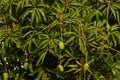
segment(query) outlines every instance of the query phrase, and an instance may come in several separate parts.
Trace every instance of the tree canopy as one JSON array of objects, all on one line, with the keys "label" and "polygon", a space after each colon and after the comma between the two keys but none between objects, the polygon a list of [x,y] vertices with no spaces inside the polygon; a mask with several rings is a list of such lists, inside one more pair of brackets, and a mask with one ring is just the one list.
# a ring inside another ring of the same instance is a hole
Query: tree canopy
[{"label": "tree canopy", "polygon": [[0,0],[0,80],[40,80],[119,80],[120,78],[120,38],[120,0]]}]

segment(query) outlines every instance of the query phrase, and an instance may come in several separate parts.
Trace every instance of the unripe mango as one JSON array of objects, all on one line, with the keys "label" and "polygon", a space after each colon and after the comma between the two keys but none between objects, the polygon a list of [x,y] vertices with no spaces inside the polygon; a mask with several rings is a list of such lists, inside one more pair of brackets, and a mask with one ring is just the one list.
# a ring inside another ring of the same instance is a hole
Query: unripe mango
[{"label": "unripe mango", "polygon": [[85,69],[83,70],[88,70],[89,68],[89,64],[87,63],[85,63],[83,67]]},{"label": "unripe mango", "polygon": [[23,65],[23,68],[27,70],[28,68],[29,63],[27,62],[26,61]]},{"label": "unripe mango", "polygon": [[59,44],[59,48],[62,49],[66,48],[65,47],[63,42],[60,42]]},{"label": "unripe mango", "polygon": [[106,25],[107,32],[108,30],[109,32],[111,28],[108,22]]},{"label": "unripe mango", "polygon": [[60,71],[63,72],[64,71],[64,67],[63,66],[59,64],[58,66],[57,66]]},{"label": "unripe mango", "polygon": [[9,73],[5,72],[3,74],[3,80],[8,80],[8,74]]}]

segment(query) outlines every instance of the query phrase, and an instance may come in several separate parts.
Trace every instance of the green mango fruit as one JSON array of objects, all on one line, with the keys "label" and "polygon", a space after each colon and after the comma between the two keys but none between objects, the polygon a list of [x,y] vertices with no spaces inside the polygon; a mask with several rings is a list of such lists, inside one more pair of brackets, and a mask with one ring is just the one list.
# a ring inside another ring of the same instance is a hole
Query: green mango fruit
[{"label": "green mango fruit", "polygon": [[65,47],[63,42],[60,42],[59,44],[59,48],[62,49],[66,48]]},{"label": "green mango fruit", "polygon": [[30,63],[26,62],[23,64],[23,67],[26,71],[28,68],[29,64]]},{"label": "green mango fruit", "polygon": [[108,22],[106,25],[107,32],[108,31],[110,31],[111,27]]},{"label": "green mango fruit", "polygon": [[64,71],[64,67],[63,66],[59,64],[58,66],[57,66],[60,71],[63,72]]},{"label": "green mango fruit", "polygon": [[89,64],[87,63],[85,63],[84,67],[83,65],[84,70],[88,70],[89,68]]},{"label": "green mango fruit", "polygon": [[8,80],[8,75],[10,75],[6,72],[4,72],[3,75],[3,80]]}]

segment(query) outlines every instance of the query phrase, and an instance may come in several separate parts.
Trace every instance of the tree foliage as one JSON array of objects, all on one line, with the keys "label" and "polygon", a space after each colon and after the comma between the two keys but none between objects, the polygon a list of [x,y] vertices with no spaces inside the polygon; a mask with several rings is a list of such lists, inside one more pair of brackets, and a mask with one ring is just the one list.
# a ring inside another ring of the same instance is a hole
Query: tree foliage
[{"label": "tree foliage", "polygon": [[120,0],[0,0],[0,79],[4,79],[3,78],[2,74],[8,73],[8,80],[36,80],[34,79],[41,80],[98,80],[116,80],[120,79],[120,59],[119,61],[120,55]]}]

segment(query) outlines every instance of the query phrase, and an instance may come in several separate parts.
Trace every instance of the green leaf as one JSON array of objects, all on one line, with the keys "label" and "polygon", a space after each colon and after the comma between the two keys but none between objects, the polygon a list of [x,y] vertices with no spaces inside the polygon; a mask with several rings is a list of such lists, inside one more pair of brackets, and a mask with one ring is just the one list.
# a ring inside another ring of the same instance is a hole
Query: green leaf
[{"label": "green leaf", "polygon": [[71,68],[70,69],[65,71],[67,73],[77,70],[79,68],[73,68],[75,67]]},{"label": "green leaf", "polygon": [[47,53],[48,52],[43,52],[45,53],[41,53],[41,55],[40,55],[38,60],[36,64],[37,67],[39,63],[42,64],[43,64],[43,62]]},{"label": "green leaf", "polygon": [[41,8],[41,7],[44,8],[50,8],[48,5],[44,4],[38,4],[37,6]]},{"label": "green leaf", "polygon": [[32,42],[31,37],[28,41],[28,49],[29,53],[31,50],[32,44],[31,46]]},{"label": "green leaf", "polygon": [[38,9],[40,14],[41,14],[45,22],[46,22],[46,19],[44,11],[42,9]]},{"label": "green leaf", "polygon": [[33,33],[33,31],[29,31],[25,34],[24,35],[23,37],[25,37],[32,33]]},{"label": "green leaf", "polygon": [[75,36],[71,37],[64,43],[67,44],[74,40],[75,37],[73,37]]},{"label": "green leaf", "polygon": [[43,80],[50,80],[50,77],[49,79],[47,73],[44,73],[42,77]]},{"label": "green leaf", "polygon": [[23,76],[28,72],[25,71],[21,73],[19,79],[20,80],[22,80]]},{"label": "green leaf", "polygon": [[31,23],[33,23],[35,19],[35,14],[36,16],[35,11],[34,9],[31,16]]},{"label": "green leaf", "polygon": [[73,32],[66,32],[62,34],[65,36],[70,35],[75,35],[75,33]]},{"label": "green leaf", "polygon": [[41,68],[40,67],[39,73],[37,75],[37,80],[40,80],[41,79],[43,74],[44,74],[44,70]]},{"label": "green leaf", "polygon": [[56,20],[54,20],[51,24],[47,25],[49,26],[49,30],[56,26],[56,24],[57,26],[59,22]]},{"label": "green leaf", "polygon": [[120,9],[120,4],[118,3],[114,3],[116,2],[112,3],[113,5],[113,7]]},{"label": "green leaf", "polygon": [[37,42],[35,38],[32,39],[32,40],[35,46],[38,47],[38,46]]},{"label": "green leaf", "polygon": [[82,3],[83,6],[85,4],[89,1],[87,0],[83,0]]},{"label": "green leaf", "polygon": [[116,17],[116,13],[113,7],[110,7],[110,9],[115,19],[116,19],[117,15]]},{"label": "green leaf", "polygon": [[44,46],[46,45],[44,44],[46,44],[50,41],[46,40],[44,40],[40,43],[39,47]]},{"label": "green leaf", "polygon": [[84,55],[85,50],[84,52],[84,44],[82,40],[82,39],[79,38],[79,49]]},{"label": "green leaf", "polygon": [[10,17],[10,19],[16,22],[18,22],[18,20],[13,17],[14,16],[10,14],[6,14]]},{"label": "green leaf", "polygon": [[78,73],[83,70],[81,69],[83,68],[78,68],[78,69],[74,71],[74,74]]},{"label": "green leaf", "polygon": [[32,63],[29,63],[29,70],[32,74],[33,72],[33,67]]},{"label": "green leaf", "polygon": [[82,6],[80,3],[74,2],[69,4],[72,6]]},{"label": "green leaf", "polygon": [[84,21],[90,21],[96,14],[97,12],[98,14],[98,10],[94,10],[92,11],[87,15],[86,15],[84,19],[86,20]]},{"label": "green leaf", "polygon": [[31,13],[32,13],[33,10],[29,10],[29,9],[25,11],[24,14],[23,13],[21,17],[20,17],[22,20],[23,23],[26,19],[25,18]]},{"label": "green leaf", "polygon": [[59,69],[57,67],[56,74],[57,78],[60,78],[61,77],[61,73]]},{"label": "green leaf", "polygon": [[9,46],[9,39],[7,39],[9,38],[5,39],[5,44],[4,42],[6,48],[7,47]]},{"label": "green leaf", "polygon": [[11,40],[15,43],[17,48],[20,48],[21,45],[20,40],[19,42],[16,38],[12,38],[11,36]]}]

